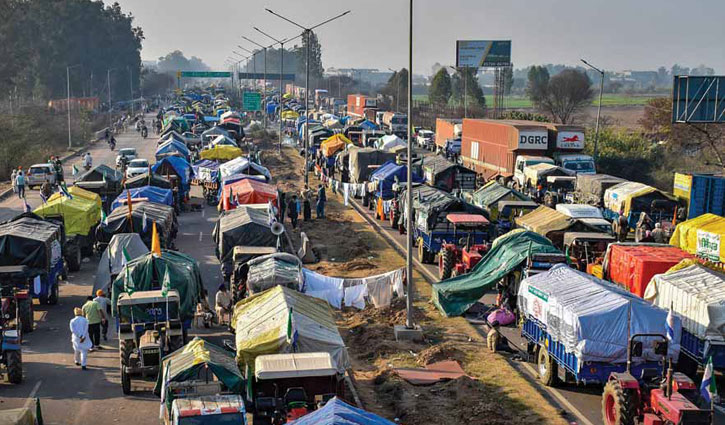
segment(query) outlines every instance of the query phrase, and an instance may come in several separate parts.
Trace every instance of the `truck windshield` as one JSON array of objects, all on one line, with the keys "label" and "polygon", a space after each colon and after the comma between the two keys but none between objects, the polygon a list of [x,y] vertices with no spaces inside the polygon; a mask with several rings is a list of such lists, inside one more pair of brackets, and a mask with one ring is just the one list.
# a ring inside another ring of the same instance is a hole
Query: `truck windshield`
[{"label": "truck windshield", "polygon": [[525,165],[525,167],[527,167],[543,163],[552,164],[553,162],[545,160],[540,160],[536,159],[538,160],[526,160]]},{"label": "truck windshield", "polygon": [[234,424],[236,425],[245,423],[243,415],[240,413],[229,413],[225,414],[183,417],[178,420],[177,425],[228,425]]},{"label": "truck windshield", "polygon": [[564,169],[571,170],[577,172],[595,172],[593,161],[567,161],[564,165]]},{"label": "truck windshield", "polygon": [[393,124],[407,124],[407,118],[405,117],[395,117],[391,120]]}]

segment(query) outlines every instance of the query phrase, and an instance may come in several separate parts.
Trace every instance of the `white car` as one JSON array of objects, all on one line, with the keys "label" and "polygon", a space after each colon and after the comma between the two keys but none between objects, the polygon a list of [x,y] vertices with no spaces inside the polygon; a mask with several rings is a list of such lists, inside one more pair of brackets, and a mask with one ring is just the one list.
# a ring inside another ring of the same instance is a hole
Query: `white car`
[{"label": "white car", "polygon": [[116,158],[116,164],[117,166],[121,166],[121,158],[125,156],[127,160],[129,162],[137,158],[137,153],[135,148],[121,148],[123,149],[119,149],[118,154]]},{"label": "white car", "polygon": [[149,162],[145,159],[135,159],[130,161],[126,168],[127,177],[133,177],[148,172]]},{"label": "white car", "polygon": [[435,133],[430,130],[419,130],[416,139],[418,146],[424,149],[428,150],[432,150],[435,145]]},{"label": "white car", "polygon": [[25,177],[25,185],[29,188],[42,185],[46,181],[53,185],[56,183],[56,176],[54,167],[52,165],[45,163],[32,165],[28,170]]}]

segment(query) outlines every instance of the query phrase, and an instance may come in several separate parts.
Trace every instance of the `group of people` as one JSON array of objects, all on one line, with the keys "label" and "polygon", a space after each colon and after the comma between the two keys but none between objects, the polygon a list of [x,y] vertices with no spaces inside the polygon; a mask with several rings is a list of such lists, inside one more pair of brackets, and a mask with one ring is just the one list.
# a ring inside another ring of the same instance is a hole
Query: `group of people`
[{"label": "group of people", "polygon": [[13,169],[11,176],[11,180],[13,192],[21,199],[25,197],[25,185],[26,187],[25,174],[21,165],[17,169]]},{"label": "group of people", "polygon": [[102,349],[100,340],[102,335],[104,341],[107,341],[108,329],[109,328],[108,319],[110,315],[110,301],[105,295],[103,291],[99,289],[96,293],[96,297],[88,296],[84,306],[74,308],[74,317],[70,322],[71,339],[74,352],[74,361],[77,366],[81,366],[82,370],[87,370],[87,361],[88,353],[93,351]]},{"label": "group of people", "polygon": [[[280,192],[278,196],[279,202],[278,220],[283,224],[285,219],[285,212],[291,223],[294,230],[297,228],[300,213],[302,214],[303,220],[307,222],[312,220],[312,215],[311,204],[313,200],[313,193],[309,186],[305,185],[304,189],[300,191],[299,196],[295,194],[287,201],[285,192]],[[321,183],[318,187],[316,195],[316,215],[319,220],[325,217],[325,207],[327,198],[324,186]]]}]

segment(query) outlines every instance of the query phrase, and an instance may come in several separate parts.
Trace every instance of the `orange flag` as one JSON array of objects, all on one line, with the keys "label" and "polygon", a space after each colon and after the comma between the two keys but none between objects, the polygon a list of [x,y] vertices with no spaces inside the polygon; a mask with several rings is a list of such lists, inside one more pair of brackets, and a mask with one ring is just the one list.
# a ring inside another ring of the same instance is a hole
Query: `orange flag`
[{"label": "orange flag", "polygon": [[153,254],[157,256],[161,256],[161,247],[156,225],[156,223],[154,220],[152,227],[152,235],[151,250]]}]

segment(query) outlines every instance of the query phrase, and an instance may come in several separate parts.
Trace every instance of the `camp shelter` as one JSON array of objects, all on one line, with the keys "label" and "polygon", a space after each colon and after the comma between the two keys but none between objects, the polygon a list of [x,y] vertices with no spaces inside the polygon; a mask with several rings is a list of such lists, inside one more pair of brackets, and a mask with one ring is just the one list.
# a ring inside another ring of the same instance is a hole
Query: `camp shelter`
[{"label": "camp shelter", "polygon": [[[384,200],[392,199],[394,195],[393,188],[393,184],[398,183],[403,183],[407,182],[407,166],[397,164],[393,161],[389,161],[382,165],[370,176],[370,180],[376,184],[376,194]],[[413,182],[417,183],[421,183],[423,179],[413,172]]]},{"label": "camp shelter", "polygon": [[363,120],[358,124],[363,130],[368,131],[373,131],[378,130],[381,128],[379,126],[371,121],[367,120]]},{"label": "camp shelter", "polygon": [[542,205],[535,210],[521,217],[515,218],[515,223],[517,227],[537,233],[551,240],[554,245],[559,248],[563,248],[563,237],[566,232],[584,232],[588,230],[594,232],[598,230],[589,227],[583,223],[551,208]]},{"label": "camp shelter", "polygon": [[220,135],[226,137],[231,138],[230,133],[226,130],[219,127],[215,126],[203,132],[201,135],[202,142],[210,142],[214,140]]},{"label": "camp shelter", "polygon": [[[412,186],[412,193],[414,217],[414,226],[424,232],[431,232],[442,227],[447,228],[450,224],[446,219],[447,215],[451,213],[463,213],[480,214],[487,217],[487,214],[478,207],[467,203],[445,191],[423,184],[417,184]],[[402,190],[398,199],[400,203],[398,210],[404,212],[406,211],[407,199],[407,188]],[[403,220],[404,226],[407,221]]]},{"label": "camp shelter", "polygon": [[433,285],[432,300],[435,306],[446,316],[458,316],[463,314],[472,306],[489,290],[493,288],[495,284],[508,274],[516,269],[528,259],[530,255],[549,253],[560,253],[548,239],[534,232],[519,230],[514,230],[494,240],[492,247],[470,273],[445,280]]},{"label": "camp shelter", "polygon": [[151,174],[147,173],[140,174],[130,178],[125,181],[124,188],[129,189],[147,186],[152,186],[167,189],[171,189],[172,187],[171,182],[166,177],[152,172]]},{"label": "camp shelter", "polygon": [[203,182],[214,182],[218,181],[219,172],[218,171],[220,165],[219,161],[206,159],[202,159],[193,163],[192,168],[197,180]]},{"label": "camp shelter", "polygon": [[277,286],[271,289],[238,302],[235,306],[231,324],[235,331],[236,339],[237,359],[241,367],[253,368],[257,356],[267,354],[326,352],[331,355],[340,373],[344,373],[351,365],[344,342],[339,334],[332,310],[326,301],[311,297],[283,286]]},{"label": "camp shelter", "polygon": [[238,147],[238,145],[235,140],[234,141],[231,137],[224,135],[217,135],[210,143],[211,146],[227,146]]},{"label": "camp shelter", "polygon": [[226,161],[234,159],[242,155],[242,150],[235,145],[234,146],[230,145],[219,144],[211,147],[212,148],[205,149],[200,152],[200,157],[204,160],[213,160]]},{"label": "camp shelter", "polygon": [[[182,348],[164,357],[161,366],[154,389],[154,393],[161,396],[170,407],[173,400],[173,395],[171,390],[173,383],[177,383],[195,380],[200,381],[219,381],[223,386],[221,391],[239,394],[244,390],[244,379],[237,365],[234,355],[224,348],[215,345],[199,337],[196,337]],[[161,394],[162,389],[166,389],[166,395]]]},{"label": "camp shelter", "polygon": [[105,225],[99,226],[98,240],[102,242],[110,242],[113,235],[120,233],[139,233],[146,246],[151,247],[152,231],[153,222],[156,223],[158,233],[163,247],[169,246],[178,229],[174,208],[169,206],[145,201],[132,202],[130,217],[128,206],[125,205],[115,209],[108,215]]},{"label": "camp shelter", "polygon": [[252,259],[248,262],[247,287],[251,294],[259,293],[278,285],[282,285],[297,290],[302,290],[303,279],[302,274],[302,263],[298,256],[282,252],[262,256]]},{"label": "camp shelter", "polygon": [[219,171],[222,181],[228,176],[239,174],[244,174],[252,176],[257,175],[264,176],[267,182],[271,181],[272,177],[269,170],[261,165],[250,161],[245,157],[241,156],[224,163],[219,166]]},{"label": "camp shelter", "polygon": [[120,233],[113,236],[108,245],[101,255],[101,258],[98,264],[93,291],[94,295],[99,288],[105,291],[106,295],[110,295],[109,287],[112,282],[112,277],[120,273],[126,261],[124,258],[124,249],[130,260],[137,258],[148,253],[149,249],[143,242],[137,233]]},{"label": "camp shelter", "polygon": [[323,407],[296,420],[289,425],[385,425],[394,425],[395,423],[381,417],[370,412],[354,407],[336,397],[326,403]]},{"label": "camp shelter", "polygon": [[157,147],[170,141],[176,141],[182,144],[186,145],[186,140],[184,136],[178,132],[173,130],[166,132],[162,132],[159,139],[157,141]]},{"label": "camp shelter", "polygon": [[[83,199],[94,202],[98,207],[99,209],[102,208],[102,200],[100,196],[96,193],[90,191],[77,186],[71,186],[66,189],[73,197],[77,197]],[[54,200],[63,196],[61,192],[56,192],[50,196],[47,201],[49,202]]]},{"label": "camp shelter", "polygon": [[[122,293],[127,293],[127,288],[133,287],[135,292],[144,291],[161,290],[167,272],[170,284],[168,290],[175,290],[179,293],[180,303],[179,317],[184,321],[190,322],[193,317],[202,293],[203,285],[201,273],[197,261],[191,257],[176,251],[162,250],[161,257],[151,252],[129,262],[113,282],[111,294],[112,306],[116,306],[118,298]],[[141,320],[154,321],[151,316],[142,305],[133,307],[133,315]],[[117,310],[113,307],[113,314],[117,315]]]},{"label": "camp shelter", "polygon": [[328,138],[321,143],[320,148],[324,156],[328,158],[336,153],[345,149],[347,145],[351,145],[353,143],[349,139],[342,134],[338,133]]},{"label": "camp shelter", "polygon": [[71,197],[63,196],[58,196],[37,207],[33,212],[41,218],[55,218],[62,217],[66,235],[73,235],[92,236],[95,226],[101,221],[101,209],[97,202],[76,196]]},{"label": "camp shelter", "polygon": [[[658,203],[663,204],[670,217],[674,215],[677,204],[676,200],[666,193],[647,185],[636,182],[624,182],[608,188],[605,192],[604,197],[605,218],[613,219],[622,210],[629,221],[630,227],[635,228],[641,212],[645,212],[651,215],[652,208],[653,204]],[[656,216],[651,218],[656,220]]]},{"label": "camp shelter", "polygon": [[570,177],[571,181],[575,179],[573,170],[572,172],[556,165],[547,163],[539,163],[524,167],[523,173],[524,172],[525,179],[529,186],[535,187],[537,185],[546,183],[547,177],[560,176]]},{"label": "camp shelter", "polygon": [[0,224],[0,266],[11,266],[22,265],[26,266],[35,272],[49,272],[61,257],[61,245],[63,234],[60,225],[47,221],[42,220],[33,214],[23,214],[10,221]]},{"label": "camp shelter", "polygon": [[387,135],[379,139],[376,147],[384,151],[389,151],[394,148],[400,146],[407,146],[406,142],[402,140],[402,139],[395,135]]},{"label": "camp shelter", "polygon": [[254,179],[243,179],[230,184],[225,184],[222,191],[222,201],[219,207],[226,211],[234,209],[239,205],[252,204],[266,204],[270,201],[276,202],[277,196],[277,191],[276,187]]},{"label": "camp shelter", "polygon": [[576,179],[576,192],[580,202],[586,203],[600,207],[603,206],[603,202],[605,191],[611,187],[627,181],[621,178],[605,174],[577,174]]},{"label": "camp shelter", "polygon": [[372,148],[361,148],[350,151],[349,160],[350,183],[362,183],[368,181],[372,173],[381,165],[389,161],[395,161],[396,157],[395,153],[386,152]]},{"label": "camp shelter", "polygon": [[111,205],[111,210],[127,204],[129,194],[133,202],[144,200],[149,202],[171,206],[174,204],[173,193],[171,189],[164,189],[153,186],[144,186],[137,188],[129,189],[121,192]]},{"label": "camp shelter", "polygon": [[471,191],[476,190],[477,173],[474,171],[462,165],[453,163],[441,155],[431,155],[423,157],[423,164],[422,168],[426,183],[434,187],[450,192],[454,190]]},{"label": "camp shelter", "polygon": [[190,152],[185,143],[175,140],[169,140],[158,146],[155,153],[155,157],[157,161],[169,156],[178,156],[184,158],[188,162],[190,159]]},{"label": "camp shelter", "polygon": [[299,118],[299,114],[297,112],[290,110],[285,110],[281,113],[282,119],[287,120],[291,120]]},{"label": "camp shelter", "polygon": [[697,217],[678,224],[670,240],[670,244],[680,248],[689,253],[716,263],[725,263],[725,218],[711,213],[707,213]]},{"label": "camp shelter", "polygon": [[267,209],[261,209],[240,205],[237,209],[225,212],[218,218],[212,233],[212,237],[215,243],[215,254],[222,264],[222,268],[231,271],[231,265],[234,246],[277,247],[277,236],[272,233]]},{"label": "camp shelter", "polygon": [[475,205],[482,208],[488,212],[492,220],[497,220],[499,215],[498,206],[499,201],[530,201],[529,197],[511,188],[506,187],[493,180],[492,180],[476,191],[470,197],[470,202]]},{"label": "camp shelter", "polygon": [[331,129],[342,129],[343,127],[342,123],[337,119],[328,119],[324,121],[323,125],[328,128]]},{"label": "camp shelter", "polygon": [[101,182],[105,180],[109,182],[120,182],[123,178],[122,174],[114,169],[104,164],[100,164],[81,174],[75,178],[74,182]]},{"label": "camp shelter", "polygon": [[179,177],[183,196],[186,196],[190,189],[190,182],[194,175],[191,166],[187,160],[183,158],[174,156],[168,156],[170,157],[165,157],[152,166],[152,171],[163,176],[169,176],[174,175]]}]

